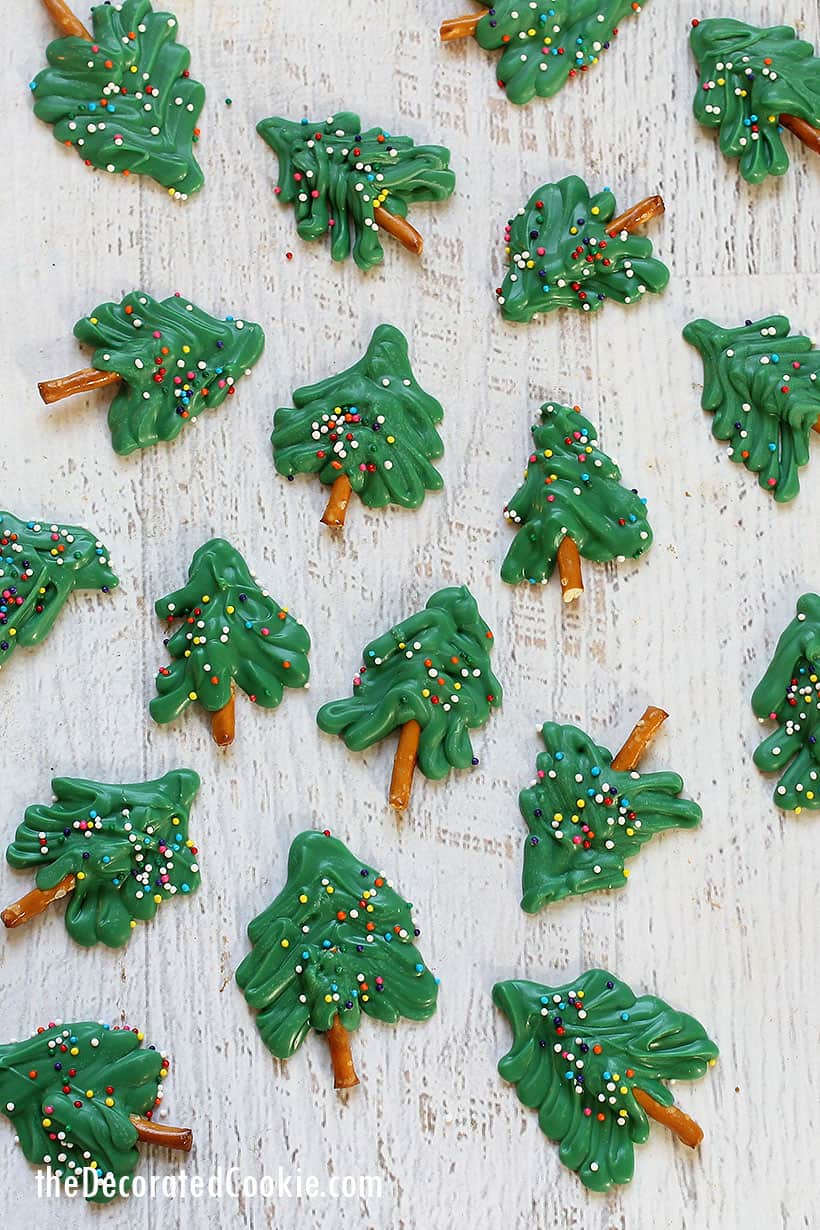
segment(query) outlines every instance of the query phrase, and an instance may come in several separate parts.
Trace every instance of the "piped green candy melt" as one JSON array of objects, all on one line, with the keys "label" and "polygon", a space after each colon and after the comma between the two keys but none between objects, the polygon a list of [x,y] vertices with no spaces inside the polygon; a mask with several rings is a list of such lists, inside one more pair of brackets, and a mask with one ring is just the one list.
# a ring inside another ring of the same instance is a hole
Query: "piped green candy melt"
[{"label": "piped green candy melt", "polygon": [[[483,49],[502,52],[496,68],[496,77],[512,104],[525,104],[534,97],[551,98],[572,78],[579,78],[597,65],[618,34],[620,21],[642,10],[633,0],[478,0],[490,10],[479,18],[475,27],[475,38]],[[441,36],[446,40],[457,35],[447,33],[447,27],[461,22],[443,23]]]},{"label": "piped green candy melt", "polygon": [[92,8],[93,38],[65,37],[48,44],[47,53],[49,67],[38,73],[31,85],[36,116],[53,126],[55,139],[74,149],[86,163],[110,173],[145,174],[162,184],[175,200],[185,200],[202,186],[203,175],[191,148],[198,136],[197,122],[206,96],[203,86],[188,75],[190,52],[176,41],[177,21],[170,13],[153,11],[149,0],[124,0],[120,5],[98,4]]},{"label": "piped green candy melt", "polygon": [[356,264],[365,271],[382,262],[384,255],[379,229],[390,227],[390,215],[405,220],[410,207],[418,202],[446,200],[454,191],[456,177],[449,167],[450,151],[443,146],[415,145],[411,138],[391,135],[379,127],[363,131],[358,114],[341,112],[318,123],[273,117],[260,121],[256,129],[279,159],[279,181],[275,190],[281,201],[294,206],[299,237],[309,241],[330,233],[332,260],[343,261],[352,253]]},{"label": "piped green candy melt", "polygon": [[315,384],[295,390],[294,406],[276,409],[272,443],[276,471],[290,478],[296,474],[317,474],[323,485],[346,484],[346,496],[339,515],[326,523],[343,524],[347,498],[351,489],[369,509],[393,505],[414,509],[421,505],[427,492],[440,490],[444,481],[433,464],[445,451],[437,429],[444,415],[440,403],[418,385],[410,365],[407,342],[400,330],[384,323],[376,328],[363,357],[348,369]]},{"label": "piped green candy melt", "polygon": [[107,593],[118,586],[119,580],[110,567],[108,550],[93,533],[80,527],[19,520],[12,513],[0,511],[0,668],[8,660],[18,645],[30,647],[38,644],[46,638],[68,598],[74,590],[95,589]]},{"label": "piped green candy melt", "polygon": [[697,803],[679,797],[684,780],[674,772],[639,773],[614,769],[612,754],[604,747],[596,746],[585,732],[574,726],[547,722],[540,728],[545,750],[537,756],[535,780],[519,794],[519,808],[530,832],[524,843],[522,909],[531,914],[566,897],[603,889],[625,888],[629,874],[624,861],[635,856],[654,836],[671,828],[696,828],[703,816]]},{"label": "piped green candy melt", "polygon": [[621,473],[616,463],[598,448],[596,428],[576,409],[549,402],[540,408],[540,422],[532,427],[532,449],[522,483],[505,508],[504,515],[517,531],[501,568],[501,578],[509,584],[546,582],[552,576],[561,542],[569,537],[583,557],[596,562],[641,557],[652,545],[652,532],[647,519],[645,501],[634,491],[621,486]]},{"label": "piped green candy melt", "polygon": [[763,773],[780,773],[773,799],[779,808],[799,814],[803,809],[820,810],[820,594],[806,593],[798,600],[796,615],[780,637],[769,667],[752,694],[752,709],[761,722],[775,722],[777,728],[755,749],[754,762]]},{"label": "piped green candy melt", "polygon": [[436,780],[447,776],[452,768],[465,769],[476,763],[469,731],[482,727],[502,700],[502,689],[491,668],[492,632],[479,614],[477,603],[467,587],[448,587],[433,594],[424,608],[365,646],[362,665],[353,681],[353,696],[323,704],[316,717],[320,730],[341,737],[350,750],[361,752],[397,730],[415,729],[417,741],[409,768],[410,780],[415,763],[426,777]]},{"label": "piped green candy melt", "polygon": [[[82,343],[95,347],[91,365],[97,371],[115,373],[122,381],[109,407],[108,419],[114,450],[125,456],[161,441],[172,441],[204,412],[218,408],[234,394],[237,383],[248,374],[263,352],[265,338],[260,325],[232,316],[220,321],[177,294],[160,301],[142,291],[133,291],[120,302],[104,302],[75,324],[74,334]],[[40,391],[47,398],[48,381]]]},{"label": "piped green candy melt", "polygon": [[730,442],[729,458],[758,476],[759,485],[779,502],[790,502],[799,492],[799,469],[808,463],[812,430],[820,421],[820,352],[807,337],[790,333],[790,322],[785,316],[772,316],[740,326],[724,328],[706,319],[693,320],[683,329],[683,337],[699,351],[703,362],[704,384],[701,402],[703,409],[713,413],[712,432],[716,439]]},{"label": "piped green candy melt", "polygon": [[137,923],[152,920],[161,904],[175,897],[185,897],[199,888],[200,878],[196,849],[188,836],[189,811],[201,781],[193,770],[181,769],[169,772],[158,780],[126,785],[114,785],[74,778],[55,778],[52,783],[54,803],[30,805],[5,856],[10,865],[19,870],[35,870],[37,890],[2,913],[4,924],[13,927],[28,920],[57,898],[54,889],[63,888],[59,895],[70,894],[65,915],[65,927],[76,942],[88,948],[100,942],[114,949],[125,945]]},{"label": "piped green candy melt", "polygon": [[66,1024],[50,1022],[29,1039],[0,1046],[0,1110],[14,1127],[22,1152],[29,1162],[47,1167],[63,1182],[73,1180],[75,1197],[79,1189],[94,1203],[105,1203],[128,1192],[140,1157],[138,1141],[189,1151],[192,1144],[192,1132],[149,1121],[162,1097],[162,1081],[168,1072],[169,1062],[154,1046],[143,1046],[143,1034],[135,1029],[88,1021]]},{"label": "piped green candy melt", "polygon": [[703,1134],[698,1125],[677,1107],[665,1081],[690,1081],[703,1076],[717,1058],[718,1050],[698,1021],[652,995],[635,996],[629,987],[604,969],[589,970],[567,985],[555,987],[522,980],[498,982],[493,989],[493,1001],[508,1019],[513,1031],[513,1046],[498,1064],[499,1075],[516,1086],[519,1099],[526,1108],[537,1111],[541,1132],[559,1145],[559,1158],[589,1188],[599,1192],[630,1181],[634,1172],[634,1146],[648,1140],[651,1118],[673,1130],[682,1142],[696,1148]]},{"label": "piped green candy melt", "polygon": [[355,857],[341,841],[321,831],[307,831],[295,838],[289,854],[287,884],[271,904],[249,924],[248,933],[253,948],[238,967],[235,978],[252,1010],[256,1011],[256,1023],[266,1048],[278,1059],[289,1059],[303,1043],[311,1029],[328,1033],[337,1089],[358,1083],[350,1054],[350,1034],[357,1030],[364,1014],[391,1025],[403,1018],[423,1022],[435,1012],[438,982],[423,961],[414,943],[417,933],[409,905],[382,874]]},{"label": "piped green candy melt", "polygon": [[[150,702],[150,712],[157,724],[172,722],[195,701],[212,714],[220,714],[230,706],[232,714],[234,683],[262,708],[275,709],[281,702],[286,688],[302,688],[308,685],[310,637],[306,629],[259,585],[240,553],[223,539],[212,539],[196,551],[189,567],[187,585],[157,600],[155,612],[172,626],[175,620],[181,621],[166,643],[172,660],[169,666],[160,668],[156,681],[158,695]],[[214,726],[215,741],[222,743],[233,741],[232,720],[230,739],[220,739]]]},{"label": "piped green candy melt", "polygon": [[[495,294],[503,317],[514,322],[528,322],[537,314],[567,307],[588,312],[598,311],[609,298],[626,305],[636,304],[648,293],[660,293],[669,281],[669,269],[652,255],[652,242],[646,237],[628,231],[664,209],[660,197],[650,198],[615,219],[615,197],[607,188],[592,196],[585,182],[577,176],[569,176],[559,181],[542,185],[508,223],[504,235],[509,268]],[[609,234],[617,223],[617,234]]]},{"label": "piped green candy melt", "polygon": [[[759,28],[731,18],[713,18],[693,23],[689,42],[698,66],[699,80],[693,103],[694,115],[701,125],[719,130],[720,148],[725,156],[738,159],[742,176],[751,184],[761,183],[768,175],[782,176],[788,170],[789,158],[783,141],[781,117],[796,118],[816,129],[820,126],[820,61],[809,42],[798,39],[795,30],[786,26]],[[814,146],[817,150],[820,136],[815,136]]]}]

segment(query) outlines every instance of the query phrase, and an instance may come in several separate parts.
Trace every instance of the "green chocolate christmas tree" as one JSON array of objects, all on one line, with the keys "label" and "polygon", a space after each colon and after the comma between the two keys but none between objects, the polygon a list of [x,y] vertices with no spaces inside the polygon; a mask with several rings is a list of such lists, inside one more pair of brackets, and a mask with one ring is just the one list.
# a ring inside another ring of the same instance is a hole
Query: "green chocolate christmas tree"
[{"label": "green chocolate christmas tree", "polygon": [[162,1078],[168,1075],[169,1063],[156,1048],[142,1046],[144,1035],[138,1030],[92,1022],[62,1024],[51,1022],[27,1040],[0,1045],[0,1109],[13,1125],[24,1156],[32,1163],[47,1166],[64,1181],[74,1181],[91,1202],[104,1203],[127,1193],[139,1159],[138,1142],[187,1151],[192,1147],[192,1131],[152,1122],[152,1116],[162,1100]]},{"label": "green chocolate christmas tree", "polygon": [[799,468],[808,463],[811,431],[820,425],[820,352],[807,337],[790,334],[790,324],[785,316],[772,316],[734,328],[723,328],[704,318],[693,321],[684,328],[683,337],[700,351],[704,367],[703,409],[714,413],[712,432],[717,440],[730,442],[729,457],[757,475],[760,486],[781,503],[793,499],[799,492]]},{"label": "green chocolate christmas tree", "polygon": [[202,412],[218,408],[235,390],[237,381],[248,374],[263,352],[264,335],[260,325],[231,316],[218,320],[176,294],[158,302],[145,292],[133,291],[120,302],[105,302],[75,324],[74,335],[84,344],[95,347],[91,366],[66,377],[39,383],[39,392],[48,404],[110,384],[120,385],[109,407],[108,419],[114,450],[120,455],[176,438],[187,424],[195,423]]},{"label": "green chocolate christmas tree", "polygon": [[423,962],[413,940],[420,934],[412,922],[411,907],[384,876],[355,857],[342,842],[325,832],[307,831],[296,837],[290,849],[287,884],[268,908],[251,922],[247,931],[253,948],[237,969],[236,978],[250,1007],[257,1013],[256,1022],[265,1045],[276,1058],[286,1060],[298,1050],[312,1028],[327,1035],[337,1090],[359,1084],[351,1056],[350,1036],[360,1025],[362,1013],[393,1025],[401,1019],[426,1020],[435,1012],[438,982]]},{"label": "green chocolate christmas tree", "polygon": [[703,126],[719,129],[720,150],[727,156],[740,159],[740,173],[750,183],[757,184],[770,175],[784,175],[790,162],[781,134],[787,127],[816,153],[820,153],[820,62],[809,43],[799,39],[791,27],[759,28],[731,18],[717,18],[692,22],[690,44],[698,66],[699,81],[694,100],[694,116]]},{"label": "green chocolate christmas tree", "polygon": [[181,769],[169,772],[161,779],[138,784],[114,785],[73,778],[56,778],[51,782],[55,800],[51,805],[30,805],[5,856],[12,867],[23,870],[36,869],[36,888],[1,914],[5,927],[17,927],[42,912],[51,902],[71,894],[65,916],[66,929],[77,942],[88,948],[99,942],[113,948],[124,946],[138,922],[152,920],[162,902],[197,890],[200,880],[196,848],[188,837],[189,811],[201,781],[193,770]]},{"label": "green chocolate christmas tree", "polygon": [[308,686],[310,638],[305,628],[261,588],[240,553],[223,539],[213,539],[199,548],[192,558],[186,586],[156,601],[155,612],[171,626],[176,619],[182,622],[166,643],[173,662],[159,671],[156,682],[158,694],[150,703],[151,716],[160,724],[173,721],[195,700],[212,715],[213,740],[224,747],[234,739],[234,683],[248,695],[250,700],[265,708],[274,709],[281,703],[285,688],[300,688]]},{"label": "green chocolate christmas tree", "polygon": [[323,484],[331,486],[331,496],[322,521],[333,528],[342,528],[352,490],[370,509],[394,505],[415,509],[423,502],[426,492],[440,490],[444,482],[432,462],[443,456],[443,445],[436,427],[443,418],[442,405],[419,386],[411,370],[406,339],[397,328],[384,324],[377,327],[363,357],[346,371],[294,392],[294,406],[276,410],[272,440],[276,470],[290,479],[296,474],[316,473]]},{"label": "green chocolate christmas tree", "polygon": [[496,294],[503,317],[513,322],[529,322],[535,315],[567,306],[588,312],[599,310],[608,298],[627,305],[639,302],[647,292],[662,292],[669,279],[669,269],[653,256],[651,240],[631,232],[665,210],[660,196],[647,198],[614,219],[615,198],[608,188],[591,197],[587,185],[578,176],[569,176],[558,182],[545,184],[535,191],[526,205],[508,223],[504,235],[510,268]]},{"label": "green chocolate christmas tree", "polygon": [[497,69],[497,80],[513,104],[525,104],[534,97],[551,98],[571,79],[596,66],[618,33],[618,24],[624,17],[641,12],[641,6],[633,0],[477,0],[489,11],[444,21],[439,32],[443,42],[473,36],[483,49],[502,52]]},{"label": "green chocolate christmas tree", "polygon": [[513,1045],[497,1066],[502,1077],[516,1086],[520,1102],[538,1113],[540,1130],[559,1145],[559,1158],[589,1188],[598,1192],[630,1181],[634,1171],[634,1145],[647,1141],[651,1118],[673,1131],[681,1141],[694,1149],[704,1137],[701,1128],[675,1105],[674,1096],[663,1082],[698,1079],[716,1060],[719,1052],[698,1021],[651,995],[635,996],[628,986],[604,970],[589,970],[567,986],[551,987],[528,981],[500,981],[493,989],[493,1002],[507,1016],[513,1031]]},{"label": "green chocolate christmas tree", "polygon": [[0,515],[0,669],[19,645],[34,646],[46,638],[67,599],[75,589],[99,589],[106,594],[120,583],[109,565],[109,550],[89,531],[79,527],[20,520],[4,510]]},{"label": "green chocolate christmas tree", "polygon": [[684,781],[674,772],[640,774],[635,771],[645,747],[667,716],[664,711],[650,706],[616,757],[605,748],[596,746],[583,730],[546,721],[540,731],[546,749],[537,758],[535,780],[519,794],[519,807],[530,831],[524,848],[522,908],[531,914],[568,896],[597,890],[623,888],[630,873],[623,865],[657,834],[671,828],[696,828],[703,816],[697,803],[679,797]]},{"label": "green chocolate christmas tree", "polygon": [[476,764],[469,732],[484,725],[493,710],[501,706],[502,690],[489,665],[494,636],[479,614],[475,599],[466,587],[448,587],[433,594],[424,608],[367,645],[363,654],[364,661],[353,681],[353,696],[327,703],[318,711],[317,723],[324,732],[340,736],[351,751],[363,751],[398,729],[400,734],[389,795],[391,805],[399,812],[407,808],[416,764],[427,778],[439,780],[453,768],[464,769]]},{"label": "green chocolate christmas tree", "polygon": [[754,754],[754,762],[762,772],[781,774],[773,797],[778,807],[799,814],[804,807],[810,810],[820,809],[820,655],[820,594],[806,593],[798,600],[796,616],[781,635],[769,667],[752,694],[752,709],[761,722],[769,721],[777,723],[777,729],[760,744]]},{"label": "green chocolate christmas tree", "polygon": [[168,12],[153,12],[149,0],[125,0],[120,4],[101,3],[92,7],[93,34],[89,33],[62,0],[43,0],[63,35],[47,47],[48,68],[42,70],[31,83],[36,116],[53,126],[54,135],[62,144],[74,148],[87,165],[112,173],[146,174],[166,188],[174,200],[185,200],[202,186],[203,175],[191,149],[198,136],[197,121],[205,99],[204,87],[189,76],[189,50],[176,42],[177,22]]},{"label": "green chocolate christmas tree", "polygon": [[577,408],[548,403],[541,407],[541,423],[532,427],[533,447],[521,486],[503,510],[508,522],[519,528],[501,568],[502,579],[509,584],[548,582],[558,562],[564,602],[573,602],[583,591],[580,556],[598,562],[640,557],[652,544],[652,532],[647,519],[644,499],[620,484],[621,474],[618,465],[597,447],[597,432]]},{"label": "green chocolate christmas tree", "polygon": [[419,201],[442,201],[453,193],[456,179],[449,167],[450,151],[440,146],[416,146],[411,138],[394,136],[377,127],[363,132],[359,116],[345,111],[318,123],[273,117],[260,121],[256,129],[279,159],[279,181],[275,191],[284,203],[294,205],[299,237],[309,242],[330,232],[332,259],[344,261],[352,251],[356,264],[365,271],[382,262],[384,254],[379,234],[384,229],[417,255],[422,252],[423,238],[406,220],[408,208]]}]

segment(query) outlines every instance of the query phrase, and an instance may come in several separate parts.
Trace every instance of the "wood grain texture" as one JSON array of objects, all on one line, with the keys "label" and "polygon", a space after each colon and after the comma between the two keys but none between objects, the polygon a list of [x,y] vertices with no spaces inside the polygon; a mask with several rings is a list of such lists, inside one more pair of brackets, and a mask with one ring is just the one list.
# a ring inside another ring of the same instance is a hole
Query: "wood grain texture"
[{"label": "wood grain texture", "polygon": [[[194,899],[166,909],[121,952],[77,949],[62,928],[60,909],[0,939],[3,1041],[54,1017],[128,1019],[177,1058],[166,1088],[168,1119],[194,1127],[195,1149],[186,1161],[146,1150],[140,1173],[202,1173],[235,1163],[244,1171],[382,1175],[381,1200],[132,1201],[103,1211],[36,1200],[35,1175],[0,1120],[0,1205],[10,1226],[148,1228],[446,1227],[456,1207],[463,1225],[678,1230],[816,1227],[820,1217],[811,1171],[819,1118],[816,820],[780,816],[750,758],[758,733],[747,699],[800,592],[820,585],[815,514],[820,461],[813,460],[796,503],[780,508],[727,459],[699,408],[700,361],[679,336],[685,321],[705,312],[726,323],[779,310],[815,333],[820,275],[817,160],[797,149],[785,180],[751,189],[691,118],[690,10],[656,0],[625,27],[603,65],[548,103],[512,108],[496,88],[492,59],[472,41],[441,47],[437,27],[464,7],[449,0],[305,0],[300,5],[175,1],[182,38],[208,91],[199,150],[207,185],[186,207],[174,207],[153,184],[92,174],[34,118],[25,87],[52,32],[40,4],[27,0],[4,12],[2,103],[6,124],[2,328],[5,341],[3,503],[14,511],[94,526],[109,545],[123,585],[112,597],[77,596],[38,652],[19,652],[0,678],[5,846],[27,803],[48,798],[52,772],[126,781],[190,764],[204,779],[191,824],[202,851],[203,887]],[[560,982],[597,963],[700,1017],[720,1045],[723,1059],[708,1079],[678,1091],[706,1135],[696,1156],[655,1128],[630,1187],[600,1198],[582,1189],[494,1069],[510,1038],[489,997],[494,980],[519,975]],[[362,1085],[343,1100],[333,1089],[326,1044],[314,1036],[287,1067],[270,1061],[231,974],[246,951],[245,926],[282,884],[290,839],[319,822],[390,873],[416,906],[423,952],[442,979],[439,1014],[429,1023],[390,1029],[366,1020],[353,1045]],[[347,690],[363,642],[450,582],[469,583],[496,635],[496,669],[506,688],[504,709],[476,739],[481,766],[439,785],[417,776],[410,813],[398,824],[386,801],[393,744],[356,757],[314,727],[317,705]],[[634,864],[628,890],[570,901],[532,918],[518,909],[522,828],[515,797],[532,773],[540,720],[572,720],[615,749],[650,702],[671,713],[645,764],[677,768],[705,810],[702,830],[655,840]],[[352,502],[343,538],[320,526],[324,495],[315,482],[277,478],[268,443],[273,411],[296,387],[350,364],[383,319],[407,333],[418,379],[445,404],[445,489],[415,513],[373,513]],[[212,312],[238,311],[266,326],[267,351],[234,400],[172,444],[121,460],[109,448],[106,391],[44,409],[35,383],[87,362],[70,332],[90,307],[138,285],[161,297],[178,289]],[[237,742],[219,751],[201,714],[159,730],[146,711],[164,647],[152,600],[179,584],[194,548],[214,532],[226,535],[313,634],[313,686],[268,714],[237,698]],[[292,214],[274,200],[275,161],[252,128],[266,114],[320,117],[344,106],[415,138],[450,145],[459,188],[449,203],[412,212],[426,243],[420,260],[391,243],[383,266],[368,276],[295,239]],[[629,481],[647,495],[657,542],[640,564],[585,568],[585,596],[565,611],[557,587],[510,590],[497,574],[511,535],[500,513],[523,467],[533,409],[549,396],[583,405]],[[668,208],[651,233],[673,274],[668,291],[632,312],[610,304],[595,320],[564,312],[515,328],[495,311],[503,223],[539,182],[573,171],[614,188],[621,207],[660,191]],[[719,12],[761,22],[789,21],[817,45],[817,6],[727,0]],[[3,905],[31,883],[2,865]]]}]

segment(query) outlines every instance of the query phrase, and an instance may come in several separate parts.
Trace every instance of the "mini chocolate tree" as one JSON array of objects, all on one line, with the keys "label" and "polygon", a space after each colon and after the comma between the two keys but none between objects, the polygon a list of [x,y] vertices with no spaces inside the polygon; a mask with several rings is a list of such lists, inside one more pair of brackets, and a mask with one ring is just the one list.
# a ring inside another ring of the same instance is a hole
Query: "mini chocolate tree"
[{"label": "mini chocolate tree", "polygon": [[24,1155],[31,1163],[48,1165],[62,1181],[73,1181],[89,1191],[88,1200],[101,1204],[127,1192],[139,1159],[138,1142],[185,1151],[192,1148],[192,1131],[153,1122],[152,1117],[162,1098],[162,1079],[169,1073],[169,1061],[153,1047],[143,1047],[144,1034],[137,1030],[93,1022],[62,1024],[51,1022],[27,1040],[0,1045],[0,1110],[13,1124]]},{"label": "mini chocolate tree", "polygon": [[97,589],[107,593],[118,586],[119,580],[110,568],[108,550],[94,534],[84,528],[33,521],[22,521],[4,510],[0,515],[0,668],[9,659],[17,646],[35,646],[46,638],[70,595],[76,590]]},{"label": "mini chocolate tree", "polygon": [[159,671],[156,681],[158,695],[150,702],[150,714],[159,725],[173,721],[194,701],[211,713],[213,740],[222,747],[233,742],[235,726],[235,685],[245,692],[253,703],[274,710],[282,701],[285,688],[302,688],[308,686],[310,637],[305,628],[261,588],[240,553],[223,539],[213,539],[196,550],[189,568],[187,585],[157,600],[155,612],[172,626],[176,620],[181,621],[166,643],[173,662]]},{"label": "mini chocolate tree", "polygon": [[493,710],[501,706],[502,690],[489,665],[493,636],[467,587],[448,587],[433,594],[423,609],[364,647],[363,664],[353,681],[354,695],[324,704],[317,714],[318,725],[324,732],[340,736],[350,750],[362,751],[398,729],[400,733],[389,794],[390,803],[398,812],[407,809],[416,763],[425,776],[438,781],[454,768],[464,769],[476,764],[469,732],[484,725]]},{"label": "mini chocolate tree", "polygon": [[87,947],[100,942],[112,948],[124,946],[138,922],[152,920],[162,902],[194,892],[200,885],[197,849],[188,836],[189,811],[201,781],[193,770],[181,769],[169,772],[158,780],[128,785],[113,785],[73,778],[56,778],[51,782],[56,801],[49,805],[30,805],[5,856],[15,869],[36,871],[36,888],[0,914],[5,927],[17,927],[38,915],[53,902],[70,894],[64,924],[75,941]]},{"label": "mini chocolate tree", "polygon": [[276,470],[291,479],[295,474],[313,473],[332,490],[322,522],[333,528],[342,528],[352,491],[370,509],[394,505],[418,509],[428,491],[439,491],[444,483],[433,463],[443,455],[443,444],[436,428],[444,416],[440,403],[418,386],[410,366],[406,339],[397,328],[384,324],[377,327],[363,357],[350,368],[313,385],[297,389],[293,395],[294,406],[276,409],[272,439]]},{"label": "mini chocolate tree", "polygon": [[559,1159],[589,1188],[598,1192],[630,1181],[634,1171],[634,1146],[648,1140],[651,1119],[669,1128],[685,1144],[695,1149],[704,1137],[699,1125],[675,1105],[675,1098],[664,1082],[697,1079],[717,1060],[718,1050],[699,1022],[652,995],[635,996],[629,987],[604,969],[589,970],[567,986],[547,986],[524,980],[498,982],[493,989],[493,1002],[507,1016],[513,1031],[513,1045],[497,1066],[502,1077],[515,1085],[523,1106],[538,1111],[539,1125],[546,1136],[559,1144]]},{"label": "mini chocolate tree", "polygon": [[260,121],[256,129],[279,159],[279,182],[275,190],[283,203],[294,205],[299,237],[310,242],[330,232],[332,260],[344,261],[351,252],[357,265],[366,272],[384,259],[380,231],[392,234],[405,248],[418,255],[422,252],[423,238],[407,220],[408,207],[420,201],[442,201],[454,193],[455,175],[449,168],[450,151],[441,146],[416,146],[411,138],[391,135],[379,127],[363,131],[358,114],[342,112],[318,123],[273,117]]},{"label": "mini chocolate tree", "polygon": [[48,68],[42,70],[31,83],[35,114],[53,127],[55,138],[76,151],[87,165],[112,173],[148,175],[166,188],[173,199],[185,201],[203,185],[203,174],[192,152],[199,133],[197,122],[205,99],[204,87],[189,75],[190,53],[176,41],[177,19],[166,12],[153,12],[150,0],[123,0],[120,4],[100,3],[92,7],[93,35],[61,0],[42,0],[63,35],[47,47]]},{"label": "mini chocolate tree", "polygon": [[327,1035],[336,1089],[346,1089],[359,1084],[351,1056],[350,1035],[358,1029],[363,1014],[393,1025],[401,1019],[427,1020],[436,1009],[438,981],[424,964],[414,942],[419,933],[412,920],[411,907],[384,876],[355,857],[343,843],[326,832],[308,831],[296,837],[290,849],[287,884],[270,906],[251,922],[247,931],[253,947],[237,969],[236,978],[250,1007],[256,1012],[256,1023],[266,1047],[277,1059],[290,1059],[313,1029]]},{"label": "mini chocolate tree", "polygon": [[264,350],[264,333],[259,325],[231,315],[220,321],[176,294],[160,302],[141,290],[128,293],[121,302],[104,302],[75,324],[74,334],[82,343],[95,347],[91,367],[38,385],[40,394],[47,404],[107,385],[118,385],[107,415],[113,446],[118,455],[126,455],[161,441],[173,440],[205,411],[216,409],[235,393],[237,382],[249,372]]}]

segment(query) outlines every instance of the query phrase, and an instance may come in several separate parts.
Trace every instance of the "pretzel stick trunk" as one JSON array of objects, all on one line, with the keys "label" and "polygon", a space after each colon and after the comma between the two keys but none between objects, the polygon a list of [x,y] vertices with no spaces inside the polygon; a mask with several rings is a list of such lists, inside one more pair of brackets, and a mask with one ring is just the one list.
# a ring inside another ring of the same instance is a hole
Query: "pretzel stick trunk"
[{"label": "pretzel stick trunk", "polygon": [[335,480],[332,485],[330,495],[323,515],[321,519],[322,523],[332,528],[344,528],[346,514],[352,491],[351,483],[346,475],[342,472]]},{"label": "pretzel stick trunk", "polygon": [[811,150],[816,154],[820,154],[820,130],[801,118],[787,114],[780,114],[779,119],[780,124],[789,130],[795,135]]},{"label": "pretzel stick trunk", "polygon": [[327,1034],[334,1077],[334,1089],[346,1089],[354,1087],[359,1084],[352,1057],[349,1032],[342,1024],[337,1013]]},{"label": "pretzel stick trunk", "polygon": [[99,371],[93,368],[85,368],[70,375],[38,383],[38,389],[43,402],[51,404],[72,396],[119,382],[121,378],[116,372]]},{"label": "pretzel stick trunk", "polygon": [[440,27],[440,41],[454,41],[474,35],[476,28],[484,13],[475,13],[443,21]]},{"label": "pretzel stick trunk", "polygon": [[668,716],[664,710],[654,706],[649,706],[630,734],[622,747],[611,762],[611,767],[617,771],[631,772],[635,770],[644,752]]},{"label": "pretzel stick trunk", "polygon": [[55,887],[48,890],[34,889],[1,912],[0,917],[6,928],[15,928],[24,924],[39,915],[53,902],[61,899],[75,888],[75,876],[69,872]]},{"label": "pretzel stick trunk", "polygon": [[703,1130],[695,1121],[676,1106],[663,1106],[643,1090],[637,1087],[633,1087],[632,1092],[637,1102],[651,1118],[671,1130],[681,1142],[694,1149],[700,1144],[703,1138]]},{"label": "pretzel stick trunk", "polygon": [[92,36],[80,21],[62,0],[43,0],[44,6],[63,35],[78,37],[91,41]]},{"label": "pretzel stick trunk", "polygon": [[389,791],[389,802],[391,807],[400,812],[405,811],[409,805],[421,731],[420,723],[412,719],[402,726],[395,755]]},{"label": "pretzel stick trunk", "polygon": [[644,225],[649,221],[665,212],[665,205],[661,195],[655,195],[642,200],[611,221],[607,227],[607,232],[612,238],[623,230],[632,231]]},{"label": "pretzel stick trunk", "polygon": [[129,1116],[131,1122],[137,1131],[139,1139],[145,1143],[189,1152],[193,1143],[193,1134],[191,1129],[171,1126],[157,1123],[137,1115],[133,1114]]},{"label": "pretzel stick trunk", "polygon": [[235,736],[235,692],[232,686],[230,699],[224,706],[212,714],[212,736],[215,743],[222,748],[233,743]]},{"label": "pretzel stick trunk", "polygon": [[376,205],[374,209],[374,219],[379,227],[385,230],[401,243],[404,248],[416,255],[421,255],[423,248],[423,237],[405,218]]},{"label": "pretzel stick trunk", "polygon": [[568,535],[562,539],[557,551],[557,563],[564,604],[576,601],[583,593],[584,589],[580,555],[576,544]]}]

